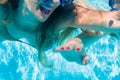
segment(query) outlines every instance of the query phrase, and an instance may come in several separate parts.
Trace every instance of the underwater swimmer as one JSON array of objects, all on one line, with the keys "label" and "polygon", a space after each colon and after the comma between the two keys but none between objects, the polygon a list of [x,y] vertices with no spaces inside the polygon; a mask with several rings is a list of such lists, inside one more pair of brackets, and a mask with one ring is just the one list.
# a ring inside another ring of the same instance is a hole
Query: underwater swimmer
[{"label": "underwater swimmer", "polygon": [[[40,12],[41,8],[40,7],[37,13],[37,10],[40,5],[41,4],[36,4],[37,0],[21,0],[18,2],[20,3],[18,7],[17,11],[15,11],[15,15],[12,17],[15,17],[15,19],[12,19],[11,23],[6,25],[6,30],[12,38],[14,41],[14,39],[18,40],[22,38],[26,39],[27,40],[26,43],[30,45],[31,45],[38,50],[38,56],[40,61],[44,66],[49,67],[51,66],[48,61],[45,53],[46,49],[54,44],[55,39],[58,38],[59,33],[63,30],[67,28],[81,28],[89,30],[98,30],[110,32],[116,32],[120,30],[120,25],[119,20],[118,20],[120,16],[119,14],[120,12],[118,11],[106,11],[92,10],[84,8],[75,4],[73,4],[63,7],[57,7],[53,12],[46,11],[50,8],[45,9],[43,12]],[[111,19],[115,22],[110,27],[108,24]],[[56,6],[58,3],[60,4],[58,0]],[[5,40],[8,40],[8,38],[5,38]],[[46,12],[50,14],[48,15],[46,13]],[[55,3],[54,0],[53,3]],[[55,5],[54,9],[56,7]],[[6,10],[5,13],[7,13]],[[51,13],[51,16],[48,16],[50,15]],[[84,41],[85,40],[81,41],[84,42]],[[57,41],[56,41],[57,43],[59,42]],[[44,6],[43,4],[42,7]],[[43,7],[42,10],[44,9]],[[82,40],[81,36],[80,37]],[[30,1],[30,3],[28,2]],[[51,11],[51,9],[49,10]],[[39,27],[38,25],[39,23]],[[2,30],[1,32],[3,32]],[[6,35],[8,35],[7,33]],[[65,36],[67,36],[66,34]],[[5,37],[4,35],[3,37]],[[87,13],[84,13],[85,12]]]}]

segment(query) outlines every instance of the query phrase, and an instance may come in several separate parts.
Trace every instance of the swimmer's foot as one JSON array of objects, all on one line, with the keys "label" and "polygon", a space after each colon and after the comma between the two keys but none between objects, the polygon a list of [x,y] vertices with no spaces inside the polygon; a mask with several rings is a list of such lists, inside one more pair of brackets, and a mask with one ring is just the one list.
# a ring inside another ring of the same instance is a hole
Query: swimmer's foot
[{"label": "swimmer's foot", "polygon": [[56,48],[55,47],[55,51],[63,51],[70,50],[74,50],[78,52],[82,50],[83,46],[83,45],[80,39],[78,38],[73,38],[68,40],[64,43],[65,44]]},{"label": "swimmer's foot", "polygon": [[[55,51],[59,51],[62,52],[62,54],[64,54],[64,55],[62,55],[66,60],[69,61],[68,56],[70,58],[71,61],[70,62],[72,61],[72,62],[76,62],[76,63],[81,64],[82,63],[83,65],[87,65],[89,59],[88,59],[88,56],[85,54],[84,50],[82,49],[83,48],[83,45],[81,41],[79,38],[73,38],[66,41],[64,44],[65,45],[59,46],[59,47],[55,48]],[[69,54],[64,52],[69,52]],[[66,58],[67,55],[67,58]],[[76,55],[78,55],[76,56]],[[70,51],[70,52],[69,51]],[[75,52],[75,53],[74,53]],[[80,56],[80,57],[79,56]],[[79,58],[79,59],[78,59]]]}]

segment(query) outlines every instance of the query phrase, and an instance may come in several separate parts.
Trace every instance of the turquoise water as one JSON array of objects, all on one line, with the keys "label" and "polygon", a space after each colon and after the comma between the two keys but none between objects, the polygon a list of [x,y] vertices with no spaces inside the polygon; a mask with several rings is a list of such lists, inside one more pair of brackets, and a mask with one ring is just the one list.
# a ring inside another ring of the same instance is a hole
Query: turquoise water
[{"label": "turquoise water", "polygon": [[[51,60],[53,60],[54,65],[53,68],[49,69],[45,68],[41,65],[38,66],[37,59],[37,51],[33,48],[27,45],[22,43],[16,42],[5,41],[0,43],[0,80],[120,80],[120,40],[119,40],[114,37],[108,35],[108,36],[102,38],[98,41],[97,41],[93,44],[90,47],[86,48],[86,52],[90,58],[90,60],[89,64],[85,66],[76,64],[77,63],[72,62],[68,62],[58,53],[54,53],[50,50],[46,52],[46,53]],[[88,0],[90,3],[101,9],[108,10],[110,9],[107,3],[109,1],[107,0]]]}]

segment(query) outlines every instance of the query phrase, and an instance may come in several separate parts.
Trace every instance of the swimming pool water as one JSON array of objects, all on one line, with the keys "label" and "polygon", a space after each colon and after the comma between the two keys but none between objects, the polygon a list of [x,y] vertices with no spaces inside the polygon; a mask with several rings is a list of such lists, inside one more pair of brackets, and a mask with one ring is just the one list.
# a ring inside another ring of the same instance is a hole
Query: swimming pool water
[{"label": "swimming pool water", "polygon": [[[108,35],[108,36],[102,38],[98,41],[91,45],[90,47],[86,48],[87,53],[90,58],[90,60],[89,64],[85,66],[81,65],[79,65],[73,62],[69,62],[64,59],[59,53],[53,53],[50,49],[47,53],[49,58],[50,57],[54,62],[54,64],[53,68],[49,69],[45,68],[41,65],[38,66],[37,51],[33,48],[27,45],[22,43],[16,42],[5,41],[0,43],[0,80],[120,80],[120,40]],[[110,9],[107,3],[109,1],[107,0],[88,0],[88,2],[92,4],[101,9],[108,10]]]}]

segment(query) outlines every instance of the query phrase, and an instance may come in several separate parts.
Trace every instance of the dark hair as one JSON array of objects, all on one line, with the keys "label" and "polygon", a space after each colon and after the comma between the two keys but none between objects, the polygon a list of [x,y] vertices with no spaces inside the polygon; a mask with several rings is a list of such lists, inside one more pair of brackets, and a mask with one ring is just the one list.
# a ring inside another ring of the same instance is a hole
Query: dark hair
[{"label": "dark hair", "polygon": [[17,9],[19,4],[19,0],[8,0],[8,2],[14,11],[15,10]]}]

